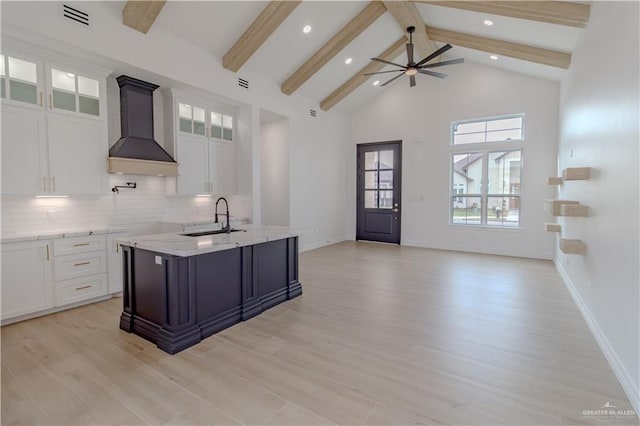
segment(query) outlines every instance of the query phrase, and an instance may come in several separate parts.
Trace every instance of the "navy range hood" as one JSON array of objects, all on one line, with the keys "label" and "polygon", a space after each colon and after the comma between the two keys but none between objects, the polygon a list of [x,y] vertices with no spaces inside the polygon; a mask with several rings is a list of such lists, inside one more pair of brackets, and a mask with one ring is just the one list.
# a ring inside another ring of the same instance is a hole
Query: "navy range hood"
[{"label": "navy range hood", "polygon": [[109,173],[168,176],[178,176],[178,164],[154,139],[153,106],[153,91],[160,86],[127,76],[123,75],[116,78],[120,88],[121,138],[109,149],[108,168]]}]

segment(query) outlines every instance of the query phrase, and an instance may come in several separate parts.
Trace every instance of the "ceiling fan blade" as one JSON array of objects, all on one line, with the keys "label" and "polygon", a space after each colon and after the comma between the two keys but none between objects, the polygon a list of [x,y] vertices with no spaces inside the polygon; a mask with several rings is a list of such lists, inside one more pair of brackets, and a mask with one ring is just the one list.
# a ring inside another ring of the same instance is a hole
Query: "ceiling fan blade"
[{"label": "ceiling fan blade", "polygon": [[410,87],[412,87],[416,86],[416,84],[415,75],[411,75],[410,78]]},{"label": "ceiling fan blade", "polygon": [[403,71],[404,73],[404,69],[402,70],[392,70],[376,72],[362,74],[366,76],[371,75],[386,73],[394,72],[398,72]]},{"label": "ceiling fan blade", "polygon": [[397,79],[403,75],[404,75],[404,71],[401,71],[400,74],[399,74],[386,82],[381,85],[381,86],[385,86]]},{"label": "ceiling fan blade", "polygon": [[419,68],[418,73],[419,73],[428,75],[439,78],[443,79],[447,77],[447,74],[444,74],[436,72],[420,69]]},{"label": "ceiling fan blade", "polygon": [[380,62],[396,66],[402,68],[407,68],[403,65],[398,64],[379,58],[371,58],[371,60]]},{"label": "ceiling fan blade", "polygon": [[424,64],[432,59],[441,55],[453,47],[449,44],[446,44],[441,48],[435,51],[425,58],[416,64],[416,67],[420,66]]},{"label": "ceiling fan blade", "polygon": [[407,57],[408,63],[411,64],[414,60],[414,45],[411,43],[407,43],[406,45]]},{"label": "ceiling fan blade", "polygon": [[443,66],[461,63],[465,62],[463,58],[459,58],[457,59],[449,60],[431,64],[424,65],[420,66],[421,69],[428,68],[438,67]]}]

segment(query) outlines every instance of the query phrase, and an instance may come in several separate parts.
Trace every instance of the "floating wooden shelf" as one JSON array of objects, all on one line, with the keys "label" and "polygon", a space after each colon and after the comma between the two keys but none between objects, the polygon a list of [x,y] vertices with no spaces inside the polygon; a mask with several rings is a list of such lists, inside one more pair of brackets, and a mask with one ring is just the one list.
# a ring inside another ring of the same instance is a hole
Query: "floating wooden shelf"
[{"label": "floating wooden shelf", "polygon": [[547,185],[561,185],[563,182],[563,178],[561,177],[548,177],[547,180]]},{"label": "floating wooden shelf", "polygon": [[577,217],[587,217],[589,214],[589,207],[585,205],[573,204],[563,204],[560,208],[560,216]]},{"label": "floating wooden shelf", "polygon": [[550,232],[561,232],[561,225],[556,223],[545,223],[545,231]]},{"label": "floating wooden shelf", "polygon": [[562,176],[563,180],[585,180],[590,178],[591,167],[579,167],[577,168],[567,168],[563,170]]},{"label": "floating wooden shelf", "polygon": [[586,254],[586,244],[580,240],[574,239],[560,239],[560,249],[563,253],[568,254]]},{"label": "floating wooden shelf", "polygon": [[561,216],[561,206],[564,205],[573,205],[573,204],[577,205],[580,203],[577,201],[570,200],[554,199],[545,199],[545,213],[555,216]]}]

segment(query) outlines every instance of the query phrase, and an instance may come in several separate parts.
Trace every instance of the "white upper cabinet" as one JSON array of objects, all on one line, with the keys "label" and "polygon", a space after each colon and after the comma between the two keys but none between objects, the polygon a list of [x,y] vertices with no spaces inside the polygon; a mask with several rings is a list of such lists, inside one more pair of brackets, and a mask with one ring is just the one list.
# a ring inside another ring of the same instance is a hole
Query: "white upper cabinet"
[{"label": "white upper cabinet", "polygon": [[175,193],[181,195],[228,195],[236,193],[236,154],[237,148],[234,139],[234,115],[230,108],[221,113],[222,108],[212,106],[205,100],[197,100],[172,93],[173,99],[173,113],[168,117],[173,123],[172,127],[175,138],[175,148],[174,153],[179,164],[179,175],[176,179]]},{"label": "white upper cabinet", "polygon": [[49,61],[32,56],[6,51],[1,55],[2,135],[2,193],[20,195],[98,195],[107,193],[107,179],[106,160],[108,150],[106,112],[106,71],[88,72],[77,66]]}]

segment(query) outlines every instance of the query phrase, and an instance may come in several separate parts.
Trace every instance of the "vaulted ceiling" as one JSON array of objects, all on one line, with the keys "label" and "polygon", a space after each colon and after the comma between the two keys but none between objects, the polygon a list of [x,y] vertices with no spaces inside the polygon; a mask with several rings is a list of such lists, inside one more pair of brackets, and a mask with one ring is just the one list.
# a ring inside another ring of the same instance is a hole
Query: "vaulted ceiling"
[{"label": "vaulted ceiling", "polygon": [[[185,40],[222,59],[224,68],[241,74],[244,68],[281,84],[281,91],[288,95],[298,92],[318,102],[324,111],[334,108],[349,112],[384,90],[376,81],[385,82],[391,74],[366,77],[364,73],[393,69],[369,58],[377,57],[402,64],[406,63],[407,26],[416,26],[414,41],[417,61],[447,43],[455,47],[435,61],[461,57],[467,62],[473,62],[553,80],[560,80],[570,65],[571,52],[588,20],[590,6],[585,3],[553,1],[306,1],[138,1],[118,2],[116,7],[121,7],[124,24],[144,33],[157,28]],[[407,84],[406,79],[398,79],[393,84]],[[308,33],[302,32],[305,26],[312,27]],[[446,66],[437,70],[446,73]],[[422,75],[418,78],[433,78]]]}]

